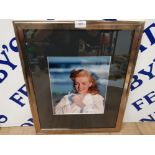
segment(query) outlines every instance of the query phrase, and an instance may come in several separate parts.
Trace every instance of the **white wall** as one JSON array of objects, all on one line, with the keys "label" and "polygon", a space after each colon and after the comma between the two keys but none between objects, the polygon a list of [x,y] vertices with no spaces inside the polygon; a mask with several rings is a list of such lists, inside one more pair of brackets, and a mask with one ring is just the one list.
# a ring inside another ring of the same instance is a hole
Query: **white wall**
[{"label": "white wall", "polygon": [[[22,125],[29,126],[33,125],[31,112],[27,96],[20,89],[20,88],[24,91],[26,90],[24,85],[25,83],[23,77],[23,75],[19,57],[19,52],[12,48],[17,46],[16,42],[13,39],[12,46],[10,46],[11,42],[10,42],[15,36],[12,23],[12,20],[0,20],[0,80],[1,78],[0,87],[0,127],[13,126],[20,126]],[[144,52],[139,51],[139,54],[134,75],[138,75],[139,79],[143,80],[141,85],[132,91],[130,91],[129,97],[125,114],[124,118],[124,122],[137,122],[144,118],[150,119],[146,121],[154,121],[155,115],[155,102],[154,104],[155,98],[155,77],[154,79],[155,71],[155,66],[154,68],[155,61],[153,64],[153,59],[155,59],[155,49],[154,45],[155,39],[153,38],[153,34],[155,37],[155,28],[153,24],[152,27],[147,33],[143,34],[142,42],[141,44],[147,48]],[[155,22],[155,20],[145,20],[146,24],[145,23],[145,28],[146,28]],[[19,99],[20,97],[20,105],[10,97],[14,95],[14,98]],[[135,105],[139,108],[139,112],[132,103],[139,100]],[[147,75],[137,73],[142,70],[144,70]],[[136,86],[138,84],[133,78],[133,86]],[[5,63],[9,61],[12,64]],[[138,104],[142,104],[139,107]],[[152,45],[150,44],[152,40]]]},{"label": "white wall", "polygon": [[[23,77],[23,75],[19,57],[19,52],[14,52],[17,51],[10,47],[14,46],[15,47],[17,46],[16,41],[13,41],[11,46],[9,46],[10,41],[15,37],[14,31],[12,23],[12,20],[0,20],[0,79],[1,79],[0,86],[0,126],[4,127],[5,126],[20,126],[25,123],[32,122],[28,121],[32,116],[30,110],[29,102],[27,97],[18,91],[19,88],[25,84]],[[14,94],[15,94],[15,98],[20,98],[21,96],[21,103],[22,101],[25,105],[21,107],[21,106],[14,101],[10,99],[9,98]],[[8,65],[4,64],[1,63],[2,60],[6,62],[7,58],[6,57],[7,54],[8,59],[13,65],[13,67]],[[6,73],[4,77],[4,72]],[[3,73],[1,73],[2,70]],[[3,78],[6,77],[5,79]],[[1,80],[4,79],[3,81]]]},{"label": "white wall", "polygon": [[[149,119],[145,121],[155,121],[155,61],[153,61],[155,58],[155,20],[145,20],[145,26],[143,35],[142,39],[141,44],[142,45],[147,48],[147,49],[142,52],[139,49],[139,53],[138,57],[134,74],[138,76],[139,77],[137,78],[142,80],[142,84],[138,87],[135,90],[131,91],[130,92],[126,109],[124,118],[124,122],[137,122],[141,120],[142,119]],[[150,77],[147,75],[142,74],[138,73],[142,70],[149,72]],[[133,105],[134,102],[136,102],[136,105],[142,104],[136,108]],[[136,86],[136,83],[133,84]],[[152,74],[152,78],[151,76]],[[138,82],[137,85],[138,86]]]}]

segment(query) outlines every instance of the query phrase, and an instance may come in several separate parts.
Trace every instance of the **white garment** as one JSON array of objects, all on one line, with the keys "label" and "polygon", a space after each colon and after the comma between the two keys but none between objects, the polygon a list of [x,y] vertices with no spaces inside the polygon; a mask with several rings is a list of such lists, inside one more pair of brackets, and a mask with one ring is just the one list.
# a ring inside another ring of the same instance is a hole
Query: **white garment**
[{"label": "white garment", "polygon": [[55,114],[82,114],[80,113],[85,114],[103,114],[104,112],[104,98],[100,95],[99,94],[93,95],[89,93],[83,98],[83,101],[82,101],[85,106],[82,109],[78,106],[72,102],[71,97],[77,94],[71,94],[65,95],[57,105],[56,104],[55,110]]}]

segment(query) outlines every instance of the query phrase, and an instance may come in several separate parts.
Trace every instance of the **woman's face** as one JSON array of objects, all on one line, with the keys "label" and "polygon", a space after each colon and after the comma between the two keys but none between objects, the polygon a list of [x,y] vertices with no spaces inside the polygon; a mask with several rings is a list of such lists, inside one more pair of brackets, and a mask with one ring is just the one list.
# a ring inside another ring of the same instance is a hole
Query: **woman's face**
[{"label": "woman's face", "polygon": [[75,88],[78,93],[83,94],[87,94],[88,92],[89,87],[93,86],[92,85],[92,81],[91,83],[89,79],[87,76],[82,76],[84,77],[77,77],[76,76],[75,81],[74,85],[75,83]]}]

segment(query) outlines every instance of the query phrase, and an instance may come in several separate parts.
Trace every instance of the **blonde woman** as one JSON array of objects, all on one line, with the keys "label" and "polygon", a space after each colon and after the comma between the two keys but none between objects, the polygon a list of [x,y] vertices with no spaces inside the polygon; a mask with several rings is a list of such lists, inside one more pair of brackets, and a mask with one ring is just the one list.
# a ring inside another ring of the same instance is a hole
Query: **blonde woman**
[{"label": "blonde woman", "polygon": [[75,70],[71,71],[70,76],[71,80],[73,81],[74,93],[69,93],[69,94],[64,96],[56,106],[55,109],[55,114],[103,114],[104,112],[104,97],[100,95],[98,90],[95,78],[93,77],[91,73],[86,70],[82,69],[78,69],[80,70]]}]

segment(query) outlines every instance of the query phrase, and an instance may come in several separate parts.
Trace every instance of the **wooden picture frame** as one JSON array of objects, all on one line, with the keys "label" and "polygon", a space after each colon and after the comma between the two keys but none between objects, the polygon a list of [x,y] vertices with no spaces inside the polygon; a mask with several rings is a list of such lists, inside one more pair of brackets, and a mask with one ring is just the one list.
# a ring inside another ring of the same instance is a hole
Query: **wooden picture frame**
[{"label": "wooden picture frame", "polygon": [[[130,87],[130,83],[136,62],[137,57],[142,34],[144,25],[144,22],[136,21],[13,21],[18,46],[20,51],[20,57],[23,69],[24,76],[26,83],[32,113],[36,132],[39,134],[74,134],[106,132],[120,131],[126,104]],[[80,86],[81,82],[77,81],[77,78],[80,74],[81,70],[89,70],[91,76],[96,76],[96,86],[99,91],[90,91],[90,86],[92,86],[92,80],[88,79],[88,88]],[[103,104],[96,112],[94,107],[99,105],[94,97],[99,95],[103,97]],[[72,78],[71,71],[73,70],[79,71],[74,78]],[[73,87],[71,99],[66,93]],[[63,109],[59,109],[57,113],[56,107],[63,107]],[[64,98],[65,96],[65,103],[60,103]],[[68,104],[67,99],[73,103]],[[81,97],[76,100],[76,96]],[[104,111],[100,109],[104,107]],[[74,108],[70,107],[73,105]]]}]

